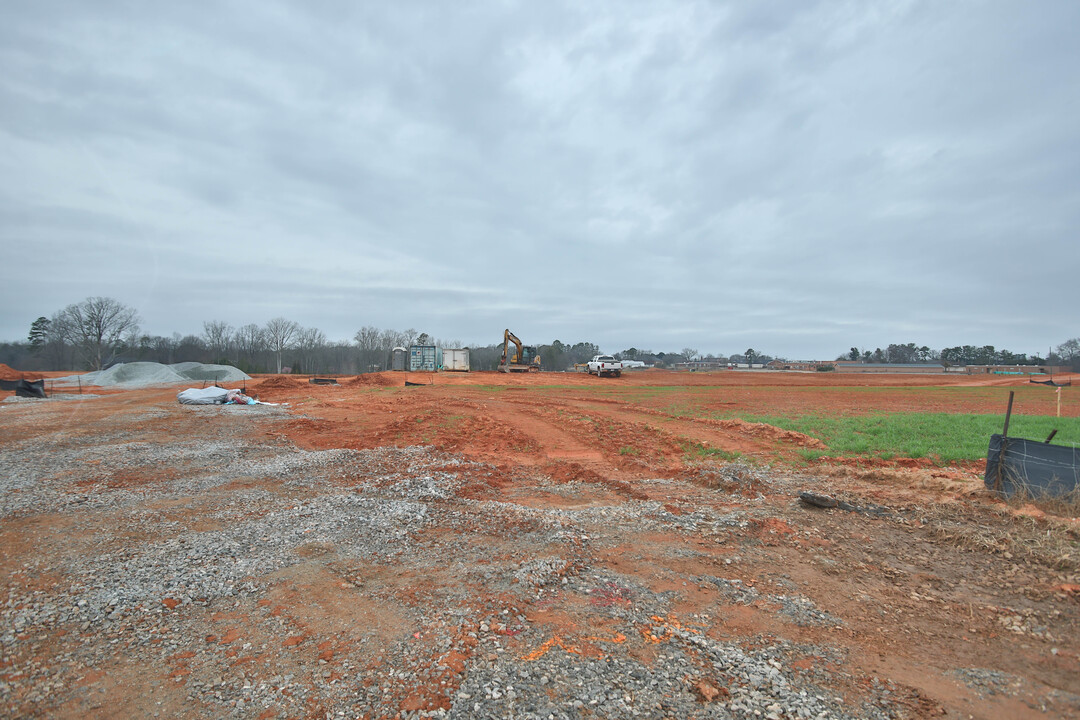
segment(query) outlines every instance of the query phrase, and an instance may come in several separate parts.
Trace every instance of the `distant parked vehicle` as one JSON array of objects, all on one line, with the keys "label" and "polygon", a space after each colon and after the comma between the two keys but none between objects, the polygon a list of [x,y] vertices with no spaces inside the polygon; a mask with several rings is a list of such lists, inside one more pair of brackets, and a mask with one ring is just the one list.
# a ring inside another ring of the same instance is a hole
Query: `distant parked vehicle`
[{"label": "distant parked vehicle", "polygon": [[615,377],[620,377],[623,367],[622,363],[618,361],[611,355],[597,355],[587,364],[587,372],[592,375]]}]

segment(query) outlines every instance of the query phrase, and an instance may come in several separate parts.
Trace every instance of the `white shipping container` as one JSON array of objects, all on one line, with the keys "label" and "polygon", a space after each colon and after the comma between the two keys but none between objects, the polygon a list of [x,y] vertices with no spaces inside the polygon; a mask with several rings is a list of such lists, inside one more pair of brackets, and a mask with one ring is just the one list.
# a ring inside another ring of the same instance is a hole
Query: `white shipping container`
[{"label": "white shipping container", "polygon": [[461,371],[466,372],[470,371],[470,360],[468,347],[459,349],[444,349],[442,358],[443,360],[443,369],[447,371]]}]

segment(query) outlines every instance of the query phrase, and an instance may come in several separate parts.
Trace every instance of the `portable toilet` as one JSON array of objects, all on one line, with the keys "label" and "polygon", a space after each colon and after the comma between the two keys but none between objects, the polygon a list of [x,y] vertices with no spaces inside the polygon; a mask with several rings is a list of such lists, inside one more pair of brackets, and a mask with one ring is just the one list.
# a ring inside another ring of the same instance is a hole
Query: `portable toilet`
[{"label": "portable toilet", "polygon": [[391,352],[391,363],[390,367],[392,371],[404,371],[407,369],[408,355],[408,350],[404,347],[397,346],[393,348]]}]

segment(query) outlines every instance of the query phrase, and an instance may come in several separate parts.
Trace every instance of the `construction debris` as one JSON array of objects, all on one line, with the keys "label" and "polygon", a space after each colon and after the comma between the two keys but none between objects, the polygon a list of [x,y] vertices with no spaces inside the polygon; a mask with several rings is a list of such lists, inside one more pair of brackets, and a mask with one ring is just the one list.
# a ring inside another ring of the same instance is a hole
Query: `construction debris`
[{"label": "construction debris", "polygon": [[799,500],[808,505],[829,509],[833,508],[880,517],[890,515],[892,510],[884,506],[876,505],[857,506],[827,495],[819,494],[802,490],[799,494]]}]

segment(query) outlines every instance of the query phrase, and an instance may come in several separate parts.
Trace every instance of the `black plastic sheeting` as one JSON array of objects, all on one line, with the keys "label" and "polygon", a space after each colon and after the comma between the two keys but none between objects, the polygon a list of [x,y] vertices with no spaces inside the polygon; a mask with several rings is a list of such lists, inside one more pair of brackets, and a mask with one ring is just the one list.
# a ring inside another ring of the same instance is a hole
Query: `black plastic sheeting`
[{"label": "black plastic sheeting", "polygon": [[1009,498],[1021,491],[1034,498],[1046,498],[1063,497],[1075,492],[1080,479],[1080,449],[1020,438],[1006,437],[995,433],[990,439],[984,482],[987,488]]},{"label": "black plastic sheeting", "polygon": [[45,398],[44,380],[29,381],[27,380],[0,380],[0,389],[5,390],[14,390],[16,395],[20,397],[37,398]]}]

